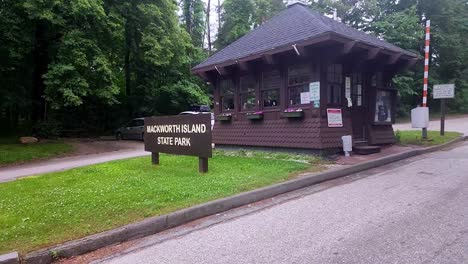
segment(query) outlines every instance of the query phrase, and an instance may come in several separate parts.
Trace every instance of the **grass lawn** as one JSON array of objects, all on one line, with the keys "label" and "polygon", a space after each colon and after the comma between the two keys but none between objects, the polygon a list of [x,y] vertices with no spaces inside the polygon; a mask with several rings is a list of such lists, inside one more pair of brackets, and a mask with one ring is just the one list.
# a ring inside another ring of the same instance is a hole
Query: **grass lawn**
[{"label": "grass lawn", "polygon": [[151,166],[150,157],[137,158],[112,162],[43,175],[0,184],[0,253],[16,250],[23,253],[39,248],[106,230],[140,220],[146,217],[160,215],[197,204],[287,180],[297,175],[300,171],[317,169],[319,167],[299,161],[304,157],[290,157],[284,154],[271,155],[261,154],[251,154],[243,152],[237,154],[217,152],[209,163],[209,173],[202,175],[198,173],[198,159],[194,157],[161,155],[161,166]]},{"label": "grass lawn", "polygon": [[72,151],[72,146],[63,142],[58,141],[25,145],[18,143],[18,138],[0,138],[0,165],[18,163],[31,160],[48,158],[62,154]]},{"label": "grass lawn", "polygon": [[422,140],[422,133],[419,129],[415,131],[397,131],[395,132],[398,143],[402,145],[411,145],[426,146],[430,146],[439,145],[448,142],[461,136],[463,134],[456,132],[445,132],[445,136],[441,136],[439,131],[428,131],[428,140]]}]

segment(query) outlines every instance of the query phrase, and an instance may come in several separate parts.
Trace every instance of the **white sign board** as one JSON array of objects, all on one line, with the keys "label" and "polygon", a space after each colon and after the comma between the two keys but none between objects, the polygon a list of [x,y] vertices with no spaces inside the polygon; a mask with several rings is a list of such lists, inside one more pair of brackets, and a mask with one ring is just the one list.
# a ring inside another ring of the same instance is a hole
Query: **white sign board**
[{"label": "white sign board", "polygon": [[429,108],[427,107],[418,107],[411,110],[411,118],[412,128],[428,128],[429,126]]},{"label": "white sign board", "polygon": [[299,94],[301,95],[300,96],[301,104],[309,104],[310,102],[310,93],[308,92],[303,92]]},{"label": "white sign board", "polygon": [[328,127],[343,127],[343,125],[342,110],[340,109],[328,108],[327,111]]},{"label": "white sign board", "polygon": [[433,98],[435,99],[439,99],[454,98],[455,94],[455,88],[454,84],[443,84],[439,85],[434,85],[433,90]]},{"label": "white sign board", "polygon": [[311,101],[320,101],[320,82],[314,82],[309,84],[310,100]]},{"label": "white sign board", "polygon": [[346,77],[345,80],[345,97],[347,98],[351,98],[351,77]]}]

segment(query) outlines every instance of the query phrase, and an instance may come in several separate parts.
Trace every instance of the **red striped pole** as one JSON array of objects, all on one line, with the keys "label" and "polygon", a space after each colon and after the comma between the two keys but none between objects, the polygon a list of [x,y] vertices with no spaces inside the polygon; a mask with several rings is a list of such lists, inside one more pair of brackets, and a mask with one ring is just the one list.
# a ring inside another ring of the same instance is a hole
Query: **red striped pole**
[{"label": "red striped pole", "polygon": [[[425,47],[425,51],[424,70],[423,91],[423,100],[422,105],[423,107],[427,107],[428,84],[428,79],[429,63],[429,59],[430,39],[430,20],[427,20],[426,23]],[[427,128],[423,128],[422,131],[422,137],[423,139],[427,139]]]},{"label": "red striped pole", "polygon": [[424,83],[423,92],[423,100],[422,107],[427,107],[428,84],[428,80],[429,62],[429,58],[430,38],[430,20],[426,20],[426,26],[425,45],[425,52],[424,71],[424,78],[423,85]]}]

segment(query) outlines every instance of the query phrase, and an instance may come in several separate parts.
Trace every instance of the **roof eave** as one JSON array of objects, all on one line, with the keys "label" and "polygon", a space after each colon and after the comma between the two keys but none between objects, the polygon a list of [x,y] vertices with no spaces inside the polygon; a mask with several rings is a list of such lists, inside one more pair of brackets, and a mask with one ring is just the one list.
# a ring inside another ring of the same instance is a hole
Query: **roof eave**
[{"label": "roof eave", "polygon": [[351,38],[331,31],[310,38],[299,41],[293,42],[268,50],[258,52],[242,57],[214,64],[207,65],[202,67],[196,66],[190,71],[194,74],[201,74],[199,73],[215,70],[229,66],[235,65],[240,61],[249,61],[260,58],[265,55],[271,55],[280,53],[294,49],[293,45],[307,46],[310,45],[315,44],[332,39],[342,43],[351,42],[355,41],[357,45],[366,46],[370,49],[371,48],[377,48],[381,49],[381,52],[385,54],[391,55],[400,53],[404,56],[410,58],[408,59],[418,58],[418,55],[408,51],[404,50],[399,51],[387,48],[383,46],[377,45],[364,41]]}]

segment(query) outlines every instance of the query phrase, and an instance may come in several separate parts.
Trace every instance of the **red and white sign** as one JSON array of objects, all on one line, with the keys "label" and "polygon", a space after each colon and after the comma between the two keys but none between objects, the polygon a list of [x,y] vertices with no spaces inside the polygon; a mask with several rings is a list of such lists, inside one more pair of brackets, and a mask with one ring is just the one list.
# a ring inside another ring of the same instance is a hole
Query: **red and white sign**
[{"label": "red and white sign", "polygon": [[327,111],[328,127],[343,127],[343,125],[342,110],[340,109],[328,108]]}]

